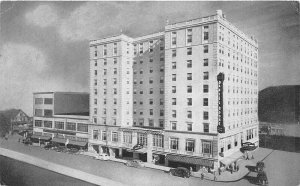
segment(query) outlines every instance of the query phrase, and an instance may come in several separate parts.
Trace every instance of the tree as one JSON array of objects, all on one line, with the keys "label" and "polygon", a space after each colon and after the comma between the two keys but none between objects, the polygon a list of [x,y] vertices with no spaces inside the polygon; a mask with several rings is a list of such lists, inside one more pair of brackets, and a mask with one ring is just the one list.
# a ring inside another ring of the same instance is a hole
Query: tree
[{"label": "tree", "polygon": [[10,129],[10,124],[7,118],[2,114],[0,114],[0,138],[3,138],[4,137],[9,133]]}]

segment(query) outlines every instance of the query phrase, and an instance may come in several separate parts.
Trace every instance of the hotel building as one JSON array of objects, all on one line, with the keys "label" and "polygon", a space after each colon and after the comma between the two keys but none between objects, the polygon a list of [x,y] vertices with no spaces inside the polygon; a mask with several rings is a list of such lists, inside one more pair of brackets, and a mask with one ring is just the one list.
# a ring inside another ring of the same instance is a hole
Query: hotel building
[{"label": "hotel building", "polygon": [[33,120],[33,136],[31,137],[33,141],[40,144],[46,142],[50,140],[53,142],[63,145],[67,144],[68,145],[76,146],[80,148],[87,148],[87,144],[89,136],[88,132],[89,118],[89,93],[61,92],[38,92],[33,94],[33,111],[34,115]]},{"label": "hotel building", "polygon": [[[223,164],[227,165],[236,157],[240,155],[239,151],[241,144],[247,141],[258,144],[257,94],[258,88],[258,45],[256,40],[246,35],[226,20],[225,15],[219,9],[216,14],[209,16],[182,22],[165,25],[165,31],[136,38],[131,38],[123,34],[103,39],[90,41],[90,120],[93,124],[89,127],[90,134],[89,147],[100,153],[104,151],[113,156],[131,156],[150,162],[155,158],[158,163],[173,167],[180,166],[192,167],[195,171],[202,166],[216,168]],[[132,150],[136,144],[142,144],[144,148],[137,150]]]}]

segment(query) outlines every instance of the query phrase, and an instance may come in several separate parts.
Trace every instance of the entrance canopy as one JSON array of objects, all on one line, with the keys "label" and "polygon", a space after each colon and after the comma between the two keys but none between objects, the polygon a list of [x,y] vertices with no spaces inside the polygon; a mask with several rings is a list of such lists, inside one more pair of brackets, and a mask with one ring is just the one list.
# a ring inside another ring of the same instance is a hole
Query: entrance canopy
[{"label": "entrance canopy", "polygon": [[214,161],[205,159],[194,157],[183,156],[167,154],[166,157],[167,160],[172,161],[185,163],[190,164],[200,165],[204,166],[213,167],[213,162]]},{"label": "entrance canopy", "polygon": [[239,151],[236,152],[229,156],[224,158],[221,160],[220,160],[222,164],[224,164],[226,166],[232,163],[242,157],[244,155]]},{"label": "entrance canopy", "polygon": [[79,141],[69,140],[69,143],[67,144],[72,145],[83,147],[87,145],[87,142]]},{"label": "entrance canopy", "polygon": [[31,138],[43,140],[47,140],[46,141],[51,139],[52,138],[48,136],[38,135],[35,134],[31,136]]}]

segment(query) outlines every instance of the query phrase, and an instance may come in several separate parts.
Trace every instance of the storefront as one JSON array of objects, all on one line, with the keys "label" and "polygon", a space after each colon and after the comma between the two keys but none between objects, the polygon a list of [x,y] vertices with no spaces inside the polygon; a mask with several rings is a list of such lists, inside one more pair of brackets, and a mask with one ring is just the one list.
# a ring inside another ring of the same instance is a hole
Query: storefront
[{"label": "storefront", "polygon": [[51,140],[52,144],[53,144],[57,146],[64,146],[66,142],[66,139],[62,138],[59,138],[55,137]]},{"label": "storefront", "polygon": [[33,134],[31,137],[31,142],[32,140],[33,144],[38,145],[45,145],[49,143],[51,139],[51,137],[49,136],[40,135],[36,134]]}]

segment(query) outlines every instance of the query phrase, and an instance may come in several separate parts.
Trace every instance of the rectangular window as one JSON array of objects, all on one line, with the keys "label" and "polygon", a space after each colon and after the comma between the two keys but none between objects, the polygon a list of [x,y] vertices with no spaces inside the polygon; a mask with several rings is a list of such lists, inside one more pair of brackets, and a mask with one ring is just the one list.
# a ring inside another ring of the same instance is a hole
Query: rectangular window
[{"label": "rectangular window", "polygon": [[164,120],[163,119],[159,119],[159,126],[163,128],[164,126]]},{"label": "rectangular window", "polygon": [[175,118],[176,118],[176,110],[172,110],[172,117]]},{"label": "rectangular window", "polygon": [[172,98],[172,105],[176,105],[176,98]]},{"label": "rectangular window", "polygon": [[160,88],[160,94],[164,94],[164,88]]},{"label": "rectangular window", "polygon": [[77,131],[86,132],[88,132],[88,125],[87,124],[79,123],[77,125]]},{"label": "rectangular window", "polygon": [[192,106],[192,98],[187,98],[187,104],[188,106]]},{"label": "rectangular window", "polygon": [[203,78],[204,80],[208,80],[209,78],[209,72],[203,72]]},{"label": "rectangular window", "polygon": [[176,93],[176,86],[172,86],[172,93]]},{"label": "rectangular window", "polygon": [[187,48],[187,55],[192,55],[192,48]]},{"label": "rectangular window", "polygon": [[178,143],[179,139],[177,138],[170,138],[170,149],[173,150],[178,150]]},{"label": "rectangular window", "polygon": [[153,109],[150,109],[149,111],[149,115],[153,115]]},{"label": "rectangular window", "polygon": [[107,66],[107,59],[102,59],[105,61],[103,62],[105,66],[106,64]]},{"label": "rectangular window", "polygon": [[94,55],[96,58],[98,54],[97,53],[97,46],[95,46],[94,51]]},{"label": "rectangular window", "polygon": [[153,82],[153,78],[151,76],[149,79],[149,84],[152,84]]},{"label": "rectangular window", "polygon": [[177,62],[172,62],[172,69],[176,69],[177,68],[176,63]]},{"label": "rectangular window", "polygon": [[153,99],[149,99],[149,104],[152,105],[153,105]]},{"label": "rectangular window", "polygon": [[162,99],[160,99],[160,105],[164,105],[164,100]]},{"label": "rectangular window", "polygon": [[164,144],[163,135],[155,134],[153,134],[153,135],[153,145],[154,147],[158,147],[163,148],[163,142]]},{"label": "rectangular window", "polygon": [[153,88],[150,88],[149,90],[149,94],[153,94]]},{"label": "rectangular window", "polygon": [[147,134],[145,133],[139,133],[138,131],[137,136],[137,142],[138,144],[142,144],[143,146],[147,146]]},{"label": "rectangular window", "polygon": [[187,93],[192,93],[192,86],[187,86]]},{"label": "rectangular window", "polygon": [[203,66],[208,66],[208,59],[204,59],[203,62]]},{"label": "rectangular window", "polygon": [[192,60],[187,60],[187,68],[192,68]]},{"label": "rectangular window", "polygon": [[192,131],[192,123],[187,123],[187,131]]},{"label": "rectangular window", "polygon": [[53,104],[53,99],[51,98],[45,98],[44,100],[44,104]]},{"label": "rectangular window", "polygon": [[47,128],[52,128],[52,121],[44,121],[44,127]]},{"label": "rectangular window", "polygon": [[35,127],[42,127],[42,120],[35,120],[34,125],[35,123]]},{"label": "rectangular window", "polygon": [[71,122],[67,122],[66,125],[66,130],[69,130],[76,131],[76,123]]},{"label": "rectangular window", "polygon": [[114,55],[117,55],[117,43],[114,43],[114,46],[113,51]]},{"label": "rectangular window", "polygon": [[112,132],[112,141],[114,142],[118,142],[118,133],[116,132]]},{"label": "rectangular window", "polygon": [[98,130],[93,130],[93,139],[96,140],[98,139]]},{"label": "rectangular window", "polygon": [[177,40],[176,42],[177,38],[177,33],[176,32],[172,32],[172,37],[171,35],[172,39],[172,45],[176,45],[177,43],[176,44]]},{"label": "rectangular window", "polygon": [[132,132],[125,132],[124,130],[123,135],[123,142],[128,144],[132,144]]},{"label": "rectangular window", "polygon": [[35,98],[35,103],[36,105],[41,104],[43,104],[43,98]]},{"label": "rectangular window", "polygon": [[51,117],[53,115],[53,111],[49,109],[45,109],[44,112],[44,116],[45,116],[48,117],[46,116]]},{"label": "rectangular window", "polygon": [[112,73],[117,74],[117,68],[114,68],[114,72]]},{"label": "rectangular window", "polygon": [[153,41],[150,41],[149,44],[149,51],[152,52],[153,52]]},{"label": "rectangular window", "polygon": [[204,93],[208,93],[209,91],[209,86],[207,85],[203,85],[203,91]]},{"label": "rectangular window", "polygon": [[192,43],[192,29],[187,29],[187,43]]},{"label": "rectangular window", "polygon": [[203,37],[204,41],[207,41],[209,38],[209,32],[208,31],[204,31],[204,39]]},{"label": "rectangular window", "polygon": [[203,98],[203,106],[208,106],[208,98]]},{"label": "rectangular window", "polygon": [[203,131],[208,133],[209,131],[209,124],[208,123],[204,123],[203,126]]},{"label": "rectangular window", "polygon": [[[154,126],[154,122],[153,119],[148,119],[149,125],[150,127],[153,127]],[[153,115],[153,111],[152,111],[152,115]],[[152,110],[152,109],[151,109]],[[151,115],[151,114],[150,114]]]},{"label": "rectangular window", "polygon": [[192,111],[187,111],[187,118],[192,118]]},{"label": "rectangular window", "polygon": [[192,80],[192,73],[187,73],[187,80]]},{"label": "rectangular window", "polygon": [[204,45],[204,51],[202,52],[207,53],[209,52],[209,50],[208,45]]},{"label": "rectangular window", "polygon": [[205,154],[211,154],[212,152],[212,143],[209,141],[202,141],[202,153]]},{"label": "rectangular window", "polygon": [[209,118],[209,113],[206,111],[204,111],[203,114],[203,118],[204,120],[208,120]]},{"label": "rectangular window", "polygon": [[64,130],[64,122],[56,121],[55,122],[55,128],[58,129]]},{"label": "rectangular window", "polygon": [[102,141],[106,141],[107,139],[107,135],[106,131],[102,131],[102,136],[101,134],[102,138],[101,137]]},{"label": "rectangular window", "polygon": [[189,152],[194,152],[195,142],[195,140],[189,139],[187,140],[186,141],[186,151]]},{"label": "rectangular window", "polygon": [[171,130],[176,130],[177,128],[177,123],[176,122],[172,122],[171,125]]},{"label": "rectangular window", "polygon": [[140,43],[139,46],[139,53],[142,54],[143,52],[143,43]]},{"label": "rectangular window", "polygon": [[43,110],[41,109],[35,109],[35,116],[43,116]]},{"label": "rectangular window", "polygon": [[160,116],[164,116],[164,110],[160,110]]},{"label": "rectangular window", "polygon": [[176,57],[176,49],[175,49],[173,50],[172,51],[172,57]]}]

